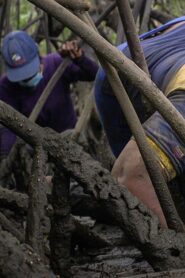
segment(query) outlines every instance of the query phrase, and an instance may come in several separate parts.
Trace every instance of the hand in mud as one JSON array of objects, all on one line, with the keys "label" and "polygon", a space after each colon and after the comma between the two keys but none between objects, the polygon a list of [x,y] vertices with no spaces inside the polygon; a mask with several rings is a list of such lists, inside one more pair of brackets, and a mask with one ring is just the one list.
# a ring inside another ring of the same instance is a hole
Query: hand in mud
[{"label": "hand in mud", "polygon": [[80,58],[83,54],[83,50],[78,46],[77,41],[68,41],[64,44],[63,44],[62,48],[59,50],[59,54],[64,57],[68,57],[67,56],[71,58],[72,59]]}]

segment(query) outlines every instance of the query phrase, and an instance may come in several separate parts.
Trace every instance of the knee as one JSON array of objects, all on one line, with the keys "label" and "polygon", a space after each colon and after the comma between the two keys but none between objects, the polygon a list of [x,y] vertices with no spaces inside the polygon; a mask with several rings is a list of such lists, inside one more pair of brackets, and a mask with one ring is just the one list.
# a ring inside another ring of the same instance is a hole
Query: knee
[{"label": "knee", "polygon": [[135,141],[134,140],[130,140],[116,161],[114,165],[112,170],[112,174],[117,180],[120,184],[124,184],[128,186],[129,186],[130,181],[132,181],[135,179],[139,179],[139,180],[143,179],[146,175],[146,169],[142,158],[139,150]]}]

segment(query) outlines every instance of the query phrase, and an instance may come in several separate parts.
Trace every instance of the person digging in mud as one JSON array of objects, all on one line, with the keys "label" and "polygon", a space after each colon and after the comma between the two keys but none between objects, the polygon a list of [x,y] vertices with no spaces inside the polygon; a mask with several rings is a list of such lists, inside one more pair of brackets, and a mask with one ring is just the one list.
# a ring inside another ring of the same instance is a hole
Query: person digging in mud
[{"label": "person digging in mud", "polygon": [[[165,218],[142,158],[140,152],[123,115],[121,108],[112,91],[107,79],[104,71],[100,69],[96,77],[95,92],[96,103],[102,123],[107,135],[109,143],[114,154],[117,158],[112,170],[112,174],[117,180],[119,184],[124,185],[159,217],[160,222],[163,227],[167,226]],[[140,37],[148,68],[152,79],[155,83],[165,94],[180,113],[185,117],[185,21],[185,16],[171,21],[160,27],[146,33]],[[153,113],[148,119],[146,116],[145,109],[142,103],[139,91],[120,75],[122,81],[140,119],[142,123],[147,136],[147,140],[156,154],[158,160],[163,174],[167,182],[168,182],[185,171],[185,145],[175,133],[169,125],[158,112]],[[126,42],[118,47],[128,58],[132,58]]]},{"label": "person digging in mud", "polygon": [[[71,57],[71,63],[67,68],[55,86],[51,94],[47,100],[37,120],[38,124],[43,127],[49,127],[58,132],[73,128],[76,122],[76,116],[72,101],[70,94],[70,84],[79,80],[82,81],[94,81],[98,68],[97,64],[92,60],[85,56],[84,51],[80,48],[78,46],[76,41],[66,42],[58,52],[50,54],[44,57],[40,57],[38,47],[34,40],[24,31],[12,31],[4,38],[2,48],[2,54],[5,62],[6,74],[1,77],[0,82],[0,99],[14,108],[23,114],[29,116],[42,93],[58,67],[66,56]],[[16,135],[3,126],[0,130],[0,152],[1,158],[6,157],[15,141]]]}]

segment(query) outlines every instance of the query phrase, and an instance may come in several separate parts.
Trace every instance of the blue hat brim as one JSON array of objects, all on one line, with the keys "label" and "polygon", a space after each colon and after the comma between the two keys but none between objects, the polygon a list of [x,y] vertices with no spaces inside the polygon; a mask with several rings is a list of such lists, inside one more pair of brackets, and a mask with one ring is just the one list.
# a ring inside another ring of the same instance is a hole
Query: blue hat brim
[{"label": "blue hat brim", "polygon": [[22,81],[29,78],[33,76],[38,72],[40,65],[40,60],[39,56],[36,56],[31,62],[23,66],[14,68],[10,67],[7,64],[6,67],[6,72],[8,79],[12,82],[17,82]]}]

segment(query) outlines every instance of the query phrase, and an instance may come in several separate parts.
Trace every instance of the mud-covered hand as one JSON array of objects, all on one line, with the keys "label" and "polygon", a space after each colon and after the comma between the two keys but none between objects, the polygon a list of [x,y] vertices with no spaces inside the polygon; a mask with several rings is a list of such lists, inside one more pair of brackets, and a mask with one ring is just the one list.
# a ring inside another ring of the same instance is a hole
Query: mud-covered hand
[{"label": "mud-covered hand", "polygon": [[77,41],[67,41],[62,47],[59,51],[60,55],[63,57],[70,57],[72,59],[80,58],[83,54],[83,50],[78,46]]}]

